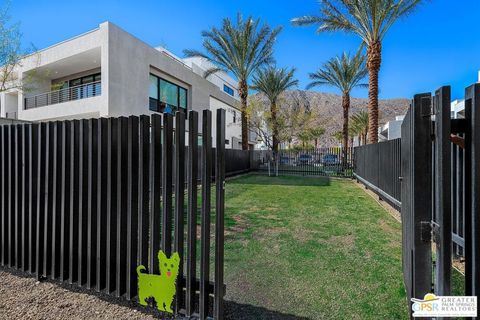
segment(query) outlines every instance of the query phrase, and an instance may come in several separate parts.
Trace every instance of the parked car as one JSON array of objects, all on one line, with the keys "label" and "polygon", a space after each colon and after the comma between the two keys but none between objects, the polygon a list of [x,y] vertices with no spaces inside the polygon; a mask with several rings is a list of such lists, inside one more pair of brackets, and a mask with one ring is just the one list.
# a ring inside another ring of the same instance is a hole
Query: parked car
[{"label": "parked car", "polygon": [[280,156],[279,159],[279,163],[285,165],[294,164],[294,160],[296,159],[290,156]]},{"label": "parked car", "polygon": [[312,164],[313,163],[313,159],[312,155],[308,154],[300,154],[297,161],[297,164],[300,165]]},{"label": "parked car", "polygon": [[323,156],[321,160],[321,164],[322,164],[325,166],[337,165],[341,163],[340,162],[338,155],[332,154],[327,154]]}]

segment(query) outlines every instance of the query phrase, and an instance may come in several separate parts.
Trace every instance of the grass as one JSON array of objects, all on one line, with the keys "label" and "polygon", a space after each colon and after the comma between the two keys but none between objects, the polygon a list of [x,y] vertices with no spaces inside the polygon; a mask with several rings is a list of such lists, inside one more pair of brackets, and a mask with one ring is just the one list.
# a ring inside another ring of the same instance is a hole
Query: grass
[{"label": "grass", "polygon": [[225,276],[227,287],[226,299],[244,307],[249,306],[249,313],[252,318],[292,319],[299,318],[322,319],[407,319],[408,314],[401,265],[401,226],[370,197],[348,180],[331,180],[324,178],[286,177],[271,177],[251,175],[228,181],[226,191],[226,219]]}]

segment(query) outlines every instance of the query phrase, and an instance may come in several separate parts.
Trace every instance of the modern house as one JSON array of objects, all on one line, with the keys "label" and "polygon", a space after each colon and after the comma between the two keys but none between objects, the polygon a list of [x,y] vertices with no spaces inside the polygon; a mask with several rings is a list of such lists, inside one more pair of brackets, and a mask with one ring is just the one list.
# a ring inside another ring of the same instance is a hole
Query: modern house
[{"label": "modern house", "polygon": [[394,120],[389,121],[379,128],[379,134],[378,132],[379,141],[384,141],[391,140],[399,138],[401,138],[401,126],[403,122],[405,115],[400,115],[402,116],[396,116]]},{"label": "modern house", "polygon": [[0,117],[30,121],[42,121],[124,116],[194,110],[199,111],[210,109],[215,116],[215,109],[222,108],[227,109],[226,126],[226,148],[241,148],[241,124],[238,100],[237,83],[225,73],[220,72],[205,79],[202,74],[210,67],[208,62],[198,58],[180,59],[164,48],[154,48],[110,22],[104,22],[97,28],[68,40],[58,43],[24,58],[16,71],[18,78],[29,82],[26,90],[14,89],[0,93]]}]

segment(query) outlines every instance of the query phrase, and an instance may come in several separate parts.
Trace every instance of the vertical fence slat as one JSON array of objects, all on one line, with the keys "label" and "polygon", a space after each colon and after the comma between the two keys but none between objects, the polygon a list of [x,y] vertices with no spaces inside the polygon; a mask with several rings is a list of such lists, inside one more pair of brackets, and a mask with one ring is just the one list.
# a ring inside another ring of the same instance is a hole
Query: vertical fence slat
[{"label": "vertical fence slat", "polygon": [[452,232],[451,225],[452,221],[451,216],[451,179],[451,168],[449,164],[451,160],[450,133],[450,87],[441,87],[436,93],[434,98],[435,118],[435,154],[434,158],[435,164],[435,174],[434,179],[435,185],[434,189],[435,193],[435,214],[434,218],[436,223],[440,225],[439,243],[436,243],[436,257],[435,294],[447,296],[450,295],[451,269],[451,250]]},{"label": "vertical fence slat", "polygon": [[47,126],[45,122],[38,125],[38,150],[36,150],[38,157],[38,170],[37,193],[37,198],[36,241],[36,267],[35,267],[37,279],[41,278],[44,270],[43,265],[44,256],[43,255],[44,220],[45,202],[45,187],[46,165],[46,138]]},{"label": "vertical fence slat", "polygon": [[215,180],[216,186],[216,208],[215,212],[216,216],[215,231],[215,304],[214,315],[215,319],[223,319],[223,307],[224,285],[224,203],[225,191],[224,187],[225,177],[225,109],[218,109],[216,119],[216,157],[215,161],[216,169],[216,176]]},{"label": "vertical fence slat", "polygon": [[149,272],[152,273],[156,270],[159,270],[158,253],[160,246],[161,209],[161,161],[162,157],[161,146],[162,126],[161,121],[161,116],[155,114],[151,116],[151,160],[150,164],[151,174],[151,198],[150,202],[151,206],[150,215],[150,242],[149,249],[150,247],[149,258]]},{"label": "vertical fence slat", "polygon": [[198,113],[195,111],[189,111],[189,130],[188,179],[188,207],[187,230],[187,263],[186,286],[186,315],[190,316],[193,314],[195,306],[195,300],[196,264],[197,217],[197,187],[198,165]]},{"label": "vertical fence slat", "polygon": [[128,119],[124,117],[120,117],[118,126],[117,165],[117,222],[117,231],[116,266],[116,296],[120,297],[125,294],[126,286],[126,243],[127,219],[127,168],[128,154],[127,141]]},{"label": "vertical fence slat", "polygon": [[52,233],[51,244],[52,248],[51,263],[51,276],[53,280],[59,276],[60,248],[60,201],[61,199],[59,194],[62,192],[59,181],[61,177],[59,168],[60,168],[59,158],[61,155],[61,147],[60,143],[61,137],[61,128],[60,130],[61,123],[57,121],[53,125],[53,142],[52,149],[53,147],[52,168],[52,209],[51,213],[52,225],[51,229]]},{"label": "vertical fence slat", "polygon": [[9,197],[8,206],[8,224],[7,222],[8,230],[8,259],[10,268],[15,266],[14,247],[15,215],[14,217],[15,203],[15,180],[14,175],[15,153],[15,139],[16,135],[15,126],[9,126],[8,148],[9,152],[8,163],[8,199]]},{"label": "vertical fence slat", "polygon": [[8,164],[7,160],[9,157],[7,142],[8,140],[8,126],[2,125],[4,126],[0,126],[1,157],[0,161],[1,167],[1,181],[0,179],[1,187],[1,201],[0,205],[1,215],[0,237],[1,245],[0,244],[1,252],[0,251],[1,258],[1,262],[2,266],[6,265],[8,261],[7,249],[8,221],[8,184],[7,186],[8,178],[7,180],[8,172]]},{"label": "vertical fence slat", "polygon": [[128,155],[127,172],[127,248],[127,270],[126,285],[127,299],[130,300],[137,294],[137,275],[136,270],[137,264],[138,236],[138,180],[139,176],[138,169],[139,165],[138,160],[139,160],[138,153],[139,143],[138,139],[139,121],[138,117],[132,116],[128,118],[128,124],[127,151]]},{"label": "vertical fence slat", "polygon": [[28,234],[29,266],[29,272],[32,273],[36,272],[36,249],[35,251],[37,220],[37,207],[38,193],[37,189],[38,185],[38,164],[39,160],[38,151],[38,135],[39,125],[35,123],[28,126],[29,130],[28,132],[30,144],[28,150],[29,158],[28,162],[29,168],[28,190],[29,196],[28,210],[29,214]]},{"label": "vertical fence slat", "polygon": [[175,223],[174,234],[175,232],[174,252],[178,253],[180,257],[179,271],[176,286],[176,301],[175,308],[177,314],[182,307],[184,299],[183,286],[184,271],[183,273],[184,263],[184,219],[185,215],[184,210],[185,173],[185,114],[182,112],[176,112],[175,123],[175,193]]},{"label": "vertical fence slat", "polygon": [[70,226],[69,204],[71,189],[70,180],[71,174],[70,170],[71,162],[71,148],[73,147],[71,143],[72,121],[62,122],[61,131],[62,138],[61,143],[61,204],[60,213],[61,219],[60,224],[61,228],[60,241],[60,279],[63,281],[67,281],[69,277],[69,259],[70,253],[69,248],[70,234],[69,236]]},{"label": "vertical fence slat", "polygon": [[51,272],[52,260],[52,229],[53,207],[53,188],[54,180],[56,177],[53,170],[54,148],[54,131],[55,123],[49,122],[46,126],[46,144],[45,148],[46,152],[45,161],[45,205],[43,227],[44,225],[43,244],[43,276],[46,277],[52,274]]},{"label": "vertical fence slat", "polygon": [[69,283],[72,284],[78,281],[78,254],[76,254],[79,247],[78,225],[79,219],[79,195],[80,191],[79,180],[79,168],[80,160],[79,156],[80,148],[80,129],[81,123],[77,119],[71,123],[71,129],[72,131],[70,137],[71,144],[70,155],[70,186],[69,219],[70,223],[69,230],[69,272]]},{"label": "vertical fence slat", "polygon": [[211,134],[212,128],[212,120],[211,111],[207,110],[204,110],[202,120],[202,147],[203,151],[202,164],[202,210],[201,233],[200,283],[200,298],[199,307],[200,319],[204,319],[208,316],[209,302],[209,294],[208,290],[209,280],[210,248],[210,236],[211,186],[211,150],[212,138]]},{"label": "vertical fence slat", "polygon": [[96,287],[96,253],[97,219],[97,202],[97,183],[98,175],[96,161],[98,161],[97,157],[98,147],[98,119],[88,119],[88,130],[87,177],[88,191],[87,226],[87,288],[90,289]]},{"label": "vertical fence slat", "polygon": [[81,120],[79,130],[79,194],[78,227],[78,285],[83,286],[87,281],[87,235],[88,213],[88,184],[85,178],[88,174],[88,120]]},{"label": "vertical fence slat", "polygon": [[107,214],[107,222],[106,252],[107,256],[106,261],[106,291],[109,293],[113,293],[116,289],[116,262],[117,218],[117,180],[118,130],[118,119],[114,118],[109,118],[108,121],[107,136],[107,174],[107,202],[106,206]]},{"label": "vertical fence slat", "polygon": [[172,191],[173,152],[173,116],[169,114],[163,114],[163,120],[162,167],[162,198],[163,202],[162,209],[162,228],[161,237],[162,241],[161,247],[168,258],[171,254],[172,228]]},{"label": "vertical fence slat", "polygon": [[107,119],[103,118],[98,120],[97,155],[96,163],[97,167],[97,205],[96,209],[97,221],[96,240],[96,290],[100,291],[105,288],[106,282],[107,238],[107,217],[109,214],[107,207],[107,189],[108,175],[110,175],[107,171],[108,166],[107,163],[107,156],[109,145],[107,142],[108,136],[107,132],[108,128],[107,123]]},{"label": "vertical fence slat", "polygon": [[149,230],[149,214],[150,192],[150,186],[149,182],[150,176],[150,119],[148,116],[142,115],[139,120],[139,183],[138,187],[139,199],[138,230],[138,265],[148,266]]}]

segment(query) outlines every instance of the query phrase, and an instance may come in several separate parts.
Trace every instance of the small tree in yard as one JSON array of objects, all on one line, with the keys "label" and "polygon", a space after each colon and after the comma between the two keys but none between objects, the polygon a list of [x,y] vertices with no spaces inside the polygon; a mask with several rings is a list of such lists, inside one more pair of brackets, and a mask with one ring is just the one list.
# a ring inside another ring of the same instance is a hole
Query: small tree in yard
[{"label": "small tree in yard", "polygon": [[351,134],[359,137],[359,144],[366,144],[367,142],[368,126],[368,116],[369,118],[368,112],[364,111],[360,111],[351,116]]},{"label": "small tree in yard", "polygon": [[323,128],[318,127],[316,128],[312,128],[310,131],[312,138],[314,141],[315,150],[316,149],[318,149],[318,141],[321,136],[325,133],[325,129]]},{"label": "small tree in yard", "polygon": [[314,73],[309,74],[312,81],[306,88],[311,88],[324,85],[333,86],[339,89],[342,93],[343,125],[343,157],[345,162],[347,158],[347,152],[349,137],[349,126],[350,92],[356,87],[365,87],[368,85],[360,83],[367,74],[367,70],[365,66],[365,58],[360,49],[354,56],[344,52],[340,57],[333,58],[324,64],[324,66]]},{"label": "small tree in yard", "polygon": [[294,75],[295,69],[288,70],[287,68],[277,69],[274,66],[270,66],[264,69],[260,69],[253,77],[253,89],[263,93],[268,99],[270,103],[270,112],[269,121],[271,125],[272,133],[272,150],[276,153],[278,152],[279,140],[279,122],[277,118],[278,110],[277,102],[282,93],[291,88],[298,85],[298,80],[294,79]]},{"label": "small tree in yard", "polygon": [[216,66],[206,71],[205,77],[220,71],[230,72],[236,77],[239,83],[238,88],[241,104],[242,130],[242,149],[248,150],[248,136],[247,109],[248,93],[249,87],[248,82],[251,76],[260,68],[274,62],[273,55],[273,46],[281,28],[272,29],[266,24],[260,26],[260,19],[254,20],[251,16],[244,20],[241,14],[238,14],[236,24],[234,24],[227,18],[224,19],[221,29],[214,27],[208,31],[203,31],[202,35],[204,39],[203,44],[206,53],[194,50],[184,50],[185,55],[189,57],[201,57],[211,62]]},{"label": "small tree in yard", "polygon": [[305,16],[292,19],[292,23],[299,26],[306,25],[318,25],[317,32],[342,31],[357,34],[361,39],[367,48],[367,65],[369,76],[369,104],[368,108],[369,116],[369,143],[374,143],[378,142],[378,122],[379,118],[378,107],[378,79],[381,63],[382,42],[389,28],[400,18],[408,15],[414,11],[419,4],[424,1],[421,0],[320,0],[321,10],[319,16]]}]

